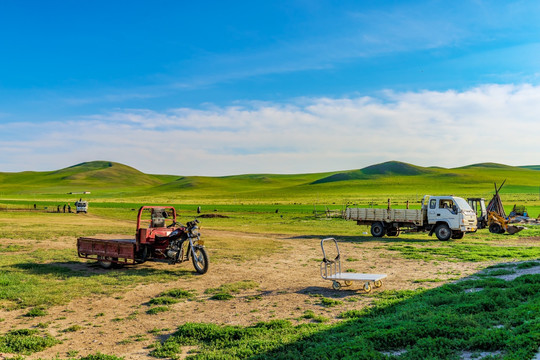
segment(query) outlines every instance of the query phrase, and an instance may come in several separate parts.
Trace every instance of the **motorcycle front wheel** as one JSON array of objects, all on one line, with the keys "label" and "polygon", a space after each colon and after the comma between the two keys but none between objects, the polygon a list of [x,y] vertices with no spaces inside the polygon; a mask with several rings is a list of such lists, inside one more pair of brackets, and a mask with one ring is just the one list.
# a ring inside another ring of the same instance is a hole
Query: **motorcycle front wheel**
[{"label": "motorcycle front wheel", "polygon": [[204,274],[208,271],[209,263],[208,256],[205,248],[197,246],[193,248],[195,255],[194,257],[192,253],[192,261],[196,271],[200,274]]}]

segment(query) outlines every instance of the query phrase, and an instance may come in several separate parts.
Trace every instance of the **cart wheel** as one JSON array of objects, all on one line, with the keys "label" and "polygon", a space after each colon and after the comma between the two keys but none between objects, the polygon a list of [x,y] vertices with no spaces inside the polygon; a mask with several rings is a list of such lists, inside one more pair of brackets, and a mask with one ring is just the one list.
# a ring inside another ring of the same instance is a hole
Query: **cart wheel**
[{"label": "cart wheel", "polygon": [[345,281],[344,282],[345,286],[351,286],[352,285],[352,281],[347,280]]},{"label": "cart wheel", "polygon": [[371,290],[371,286],[369,282],[367,282],[365,283],[363,289],[364,287],[365,292],[369,293]]},{"label": "cart wheel", "polygon": [[113,267],[113,262],[112,262],[110,257],[98,256],[98,263],[101,267],[105,269],[109,269]]},{"label": "cart wheel", "polygon": [[340,290],[341,286],[341,284],[337,281],[333,281],[332,286],[333,289],[336,290]]},{"label": "cart wheel", "polygon": [[377,289],[378,288],[382,286],[382,281],[378,280],[374,282],[374,285]]}]

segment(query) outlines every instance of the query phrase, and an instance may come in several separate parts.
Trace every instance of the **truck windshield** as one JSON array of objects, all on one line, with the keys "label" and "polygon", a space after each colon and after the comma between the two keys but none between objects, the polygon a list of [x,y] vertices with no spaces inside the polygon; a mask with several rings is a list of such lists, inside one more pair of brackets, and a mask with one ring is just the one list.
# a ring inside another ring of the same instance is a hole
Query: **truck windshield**
[{"label": "truck windshield", "polygon": [[456,203],[461,210],[466,211],[473,211],[469,204],[464,199],[460,198],[454,198],[455,203]]}]

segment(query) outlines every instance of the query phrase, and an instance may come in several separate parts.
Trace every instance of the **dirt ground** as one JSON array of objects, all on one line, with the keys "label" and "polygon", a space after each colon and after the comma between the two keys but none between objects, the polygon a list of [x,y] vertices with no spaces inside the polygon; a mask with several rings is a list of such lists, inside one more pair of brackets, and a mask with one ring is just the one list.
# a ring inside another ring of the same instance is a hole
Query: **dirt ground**
[{"label": "dirt ground", "polygon": [[[231,261],[212,262],[212,251],[211,242],[206,242],[210,255],[210,268],[207,274],[181,278],[174,282],[142,285],[112,297],[99,296],[75,299],[66,305],[49,308],[47,316],[35,318],[20,317],[29,309],[13,311],[0,310],[2,334],[9,329],[29,328],[41,323],[50,323],[47,331],[63,342],[42,352],[31,355],[27,359],[81,356],[98,352],[120,356],[126,359],[156,359],[149,356],[149,345],[172,334],[178,326],[186,322],[209,322],[218,324],[247,325],[274,319],[290,319],[293,323],[312,321],[301,318],[306,310],[312,310],[315,314],[324,316],[331,322],[339,321],[338,315],[346,310],[359,309],[370,305],[374,299],[372,295],[380,290],[397,290],[436,287],[449,280],[461,278],[476,272],[487,264],[458,262],[428,262],[402,259],[399,254],[384,250],[384,241],[353,242],[340,242],[343,268],[363,273],[378,273],[387,274],[382,287],[374,290],[369,295],[362,290],[363,283],[355,283],[338,291],[332,290],[332,282],[321,279],[319,267],[322,257],[320,238],[291,237],[283,235],[251,234],[206,230],[204,235],[209,238],[230,237],[256,239],[269,237],[282,245],[279,251],[259,259],[241,262]],[[170,305],[170,311],[152,315],[146,313],[148,301],[164,291],[178,288],[197,291],[197,299]],[[250,279],[260,285],[255,289],[242,291],[230,301],[209,300],[210,295],[205,293],[206,289]],[[321,296],[342,300],[343,304],[333,307],[320,306]],[[157,263],[147,263],[142,266],[171,269],[169,265]],[[107,271],[91,266],[82,260],[81,266],[87,266],[90,271]],[[176,265],[178,269],[193,269],[191,263]],[[78,330],[71,332],[61,331],[78,324]],[[441,282],[414,282],[426,279],[441,279]],[[152,329],[163,329],[158,336],[148,332]],[[8,354],[0,354],[1,360]],[[74,241],[65,246],[74,246]],[[126,271],[121,269],[108,271]]]}]

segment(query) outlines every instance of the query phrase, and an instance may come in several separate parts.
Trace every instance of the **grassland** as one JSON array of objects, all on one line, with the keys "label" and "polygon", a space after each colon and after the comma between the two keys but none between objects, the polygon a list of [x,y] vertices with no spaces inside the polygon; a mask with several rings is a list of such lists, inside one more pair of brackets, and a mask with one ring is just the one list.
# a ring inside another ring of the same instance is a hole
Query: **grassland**
[{"label": "grassland", "polygon": [[175,357],[180,351],[182,346],[197,346],[199,354],[191,355],[190,359],[299,359],[462,359],[464,355],[487,359],[527,359],[535,356],[540,342],[540,326],[538,315],[540,308],[540,274],[509,282],[491,277],[445,285],[429,291],[404,291],[380,293],[373,307],[360,311],[349,311],[341,314],[342,318],[349,319],[337,325],[329,325],[312,323],[293,326],[288,320],[277,320],[258,323],[250,327],[224,326],[190,323],[182,325],[169,339],[156,345],[153,354],[158,357]]},{"label": "grassland", "polygon": [[[508,207],[517,202],[529,206],[540,205],[540,173],[536,167],[517,167],[488,163],[450,169],[421,167],[398,162],[389,162],[375,165],[359,170],[325,173],[286,175],[264,174],[217,177],[150,175],[118,163],[101,161],[80,164],[69,168],[48,172],[0,173],[0,200],[19,200],[23,203],[37,202],[45,206],[54,206],[67,202],[73,202],[81,196],[93,202],[169,203],[203,205],[212,204],[284,204],[325,205],[355,203],[383,202],[389,197],[403,205],[407,200],[416,205],[424,194],[452,194],[464,197],[482,197],[490,198],[494,191],[494,183],[507,182],[500,194]],[[91,193],[83,195],[69,193],[88,191]]]},{"label": "grassland", "polygon": [[[395,207],[404,207],[407,200],[414,209],[424,193],[492,197],[494,182],[507,181],[500,193],[508,213],[515,203],[526,205],[533,218],[540,213],[538,167],[520,168],[494,164],[483,164],[454,169],[426,168],[392,162],[353,171],[316,174],[284,175],[248,175],[214,178],[143,174],[135,169],[111,162],[91,162],[52,172],[0,173],[0,327],[7,314],[22,313],[18,332],[0,331],[0,350],[23,356],[54,346],[60,341],[92,327],[89,322],[62,325],[59,317],[40,323],[33,320],[48,316],[50,311],[87,298],[118,297],[141,286],[197,280],[188,267],[170,268],[145,264],[120,271],[106,271],[78,259],[74,250],[77,236],[108,235],[133,236],[137,208],[144,204],[176,206],[182,223],[201,215],[202,232],[211,251],[211,266],[255,264],[272,268],[264,259],[275,254],[285,257],[296,250],[290,244],[331,236],[361,253],[368,249],[383,258],[417,263],[419,267],[436,267],[442,264],[465,264],[488,269],[457,283],[449,283],[449,279],[458,280],[460,275],[453,270],[449,276],[435,275],[408,281],[413,290],[386,290],[372,295],[370,303],[339,313],[338,320],[327,312],[363,301],[362,297],[320,298],[321,313],[299,305],[295,319],[270,316],[255,324],[242,326],[221,325],[214,323],[183,323],[174,331],[157,331],[169,340],[157,341],[147,334],[131,334],[123,340],[127,347],[140,339],[152,339],[152,356],[176,358],[187,348],[192,349],[192,358],[210,359],[229,358],[292,358],[419,359],[461,359],[466,352],[483,359],[531,359],[540,345],[540,277],[528,274],[509,282],[496,277],[516,271],[515,265],[493,265],[503,262],[526,261],[517,266],[536,266],[540,255],[540,227],[533,226],[513,236],[491,234],[484,230],[459,240],[441,243],[423,234],[408,234],[381,241],[368,235],[369,229],[339,218],[325,216],[325,210],[340,210],[349,205],[384,207],[390,197]],[[198,290],[159,291],[148,303],[130,309],[130,314],[113,318],[111,322],[121,324],[147,317],[172,317],[180,303],[187,301],[207,306],[212,302],[263,302],[265,297],[257,289],[259,283],[245,278]],[[56,212],[57,206],[73,202],[81,196],[90,201],[90,214],[66,214]],[[109,350],[110,355],[77,356],[81,359],[121,359]],[[347,266],[351,268],[364,257],[356,255],[347,258]],[[289,240],[283,243],[273,240],[276,234]],[[303,266],[318,265],[307,257]],[[27,342],[28,346],[16,348],[14,344]],[[87,190],[92,194],[67,194]],[[60,359],[77,358],[67,353]],[[236,295],[254,290],[256,294]],[[124,332],[118,329],[109,336]],[[33,329],[24,328],[32,322]]]}]

